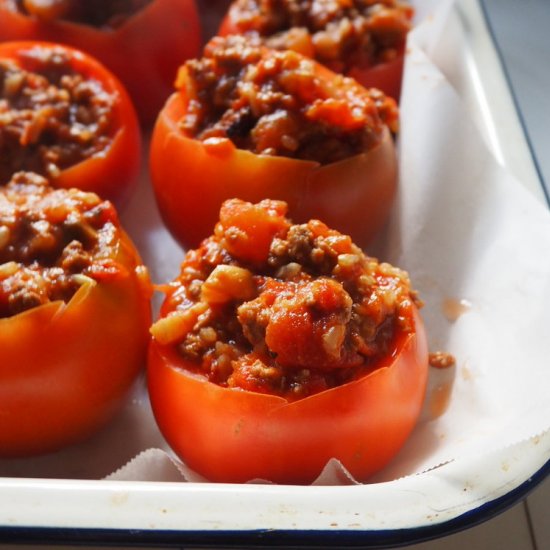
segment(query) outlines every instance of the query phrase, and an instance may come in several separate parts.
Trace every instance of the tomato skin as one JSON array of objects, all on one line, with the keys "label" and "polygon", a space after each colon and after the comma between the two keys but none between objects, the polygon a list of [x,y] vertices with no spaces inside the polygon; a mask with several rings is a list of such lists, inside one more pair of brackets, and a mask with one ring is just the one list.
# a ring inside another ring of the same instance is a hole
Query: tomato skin
[{"label": "tomato skin", "polygon": [[172,95],[159,115],[152,136],[150,154],[150,173],[158,205],[163,219],[173,236],[185,247],[194,247],[210,234],[218,218],[219,208],[224,200],[235,197],[252,202],[258,202],[265,198],[284,200],[289,204],[289,215],[296,224],[314,218],[320,218],[329,226],[351,236],[358,246],[366,246],[383,226],[391,208],[397,185],[397,161],[393,142],[388,130],[379,145],[367,152],[342,161],[323,166],[316,162],[257,154],[235,148],[229,143],[214,146],[186,136],[178,129],[177,121],[185,114],[186,100],[183,86],[181,91]]},{"label": "tomato skin", "polygon": [[[113,134],[112,141],[108,149],[61,171],[58,177],[50,178],[52,186],[60,188],[78,188],[84,191],[94,192],[104,199],[110,200],[120,207],[128,201],[137,183],[141,164],[141,140],[140,129],[133,105],[125,89],[118,79],[99,62],[85,53],[66,46],[61,47],[71,56],[71,64],[75,71],[86,77],[98,80],[103,86],[105,90],[116,97],[113,113]],[[56,44],[33,41],[0,43],[0,59],[8,59],[19,63],[23,52],[36,47],[47,48],[61,48]]]},{"label": "tomato skin", "polygon": [[101,427],[119,410],[132,384],[144,366],[149,326],[151,321],[150,304],[151,289],[147,280],[135,272],[141,262],[128,236],[123,235],[113,260],[126,268],[116,278],[91,284],[84,284],[68,303],[52,302],[0,320],[0,457],[28,456],[54,451],[84,439]]},{"label": "tomato skin", "polygon": [[146,124],[153,122],[164,102],[172,90],[177,68],[184,60],[197,55],[201,44],[199,18],[194,0],[155,0],[115,30],[103,30],[87,25],[63,21],[42,21],[15,11],[9,0],[0,0],[0,41],[19,40],[40,40],[66,44],[90,53],[108,67],[125,85],[135,103],[140,119]]},{"label": "tomato skin", "polygon": [[393,60],[377,64],[370,67],[354,67],[345,75],[354,79],[365,87],[369,88],[373,87],[381,90],[387,95],[399,101],[401,93],[401,88],[404,66],[405,54],[402,52],[393,59]]},{"label": "tomato skin", "polygon": [[338,458],[356,479],[363,481],[386,465],[396,454],[412,431],[420,412],[426,386],[428,354],[425,331],[419,315],[415,313],[416,331],[402,338],[394,356],[370,374],[353,382],[292,402],[277,396],[221,387],[187,370],[186,363],[171,346],[161,346],[155,339],[150,343],[148,367],[148,388],[155,417],[163,434],[177,455],[190,467],[210,480],[218,482],[242,482],[259,478],[279,483],[298,484],[310,483],[318,476],[329,459]]}]

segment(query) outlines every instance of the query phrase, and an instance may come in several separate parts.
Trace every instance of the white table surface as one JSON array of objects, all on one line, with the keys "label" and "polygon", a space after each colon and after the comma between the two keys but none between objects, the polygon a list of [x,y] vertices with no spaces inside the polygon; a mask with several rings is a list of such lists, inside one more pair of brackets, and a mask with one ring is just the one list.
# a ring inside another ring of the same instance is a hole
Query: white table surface
[{"label": "white table surface", "polygon": [[[522,116],[538,162],[541,174],[550,192],[550,0],[484,0],[492,27],[503,57]],[[434,550],[440,548],[450,550],[467,548],[471,550],[541,550],[550,548],[550,524],[547,511],[550,507],[550,478],[544,482],[525,500],[491,520],[462,532],[439,539],[410,546],[414,550]],[[51,550],[60,546],[44,546],[0,544],[0,550],[28,550],[36,548]],[[90,550],[100,547],[94,546],[78,546]]]}]

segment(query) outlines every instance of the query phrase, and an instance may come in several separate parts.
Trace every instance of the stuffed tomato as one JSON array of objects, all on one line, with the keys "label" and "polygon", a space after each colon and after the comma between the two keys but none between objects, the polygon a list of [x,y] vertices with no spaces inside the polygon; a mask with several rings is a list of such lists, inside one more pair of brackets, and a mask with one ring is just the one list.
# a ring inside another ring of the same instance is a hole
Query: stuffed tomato
[{"label": "stuffed tomato", "polygon": [[178,91],[172,95],[159,115],[152,137],[150,156],[151,176],[159,209],[168,228],[183,246],[195,246],[211,232],[223,200],[236,197],[253,202],[268,198],[287,201],[293,219],[300,222],[319,217],[332,227],[350,235],[361,246],[366,245],[383,226],[390,210],[397,185],[397,164],[391,132],[397,130],[398,114],[395,102],[377,90],[366,90],[350,79],[335,74],[313,61],[294,52],[269,50],[243,37],[234,36],[226,38],[215,38],[207,45],[203,59],[188,61],[181,70],[177,83]]},{"label": "stuffed tomato", "polygon": [[44,175],[55,187],[76,188],[93,192],[120,205],[128,199],[135,186],[139,174],[141,142],[139,126],[133,106],[125,90],[116,77],[98,62],[86,54],[65,46],[38,42],[7,42],[0,45],[0,185],[5,185],[18,171],[31,171]]},{"label": "stuffed tomato", "polygon": [[39,40],[63,43],[88,52],[108,67],[124,83],[136,105],[140,119],[147,123],[152,122],[171,91],[177,69],[183,60],[196,56],[200,47],[200,27],[195,0],[124,0],[113,2],[97,0],[0,0],[0,40]]},{"label": "stuffed tomato", "polygon": [[113,206],[96,195],[77,190],[52,189],[40,175],[20,172],[0,192],[0,457],[24,456],[56,450],[89,436],[112,418],[124,401],[132,384],[144,366],[150,321],[150,301],[151,289],[146,270],[129,238],[121,228]]},{"label": "stuffed tomato", "polygon": [[367,256],[348,237],[315,220],[293,226],[285,216],[286,204],[266,199],[256,205],[235,199],[224,202],[214,234],[185,256],[179,276],[165,288],[167,295],[157,322],[153,324],[148,366],[148,386],[155,418],[168,443],[186,464],[213,482],[242,482],[258,478],[280,483],[304,484],[315,480],[329,460],[336,457],[355,478],[364,481],[390,461],[400,449],[416,423],[424,397],[429,363],[425,333],[417,307],[419,303],[405,272]]},{"label": "stuffed tomato", "polygon": [[291,49],[313,58],[332,70],[354,78],[365,87],[376,87],[397,100],[400,94],[406,38],[412,24],[413,9],[408,2],[401,0],[339,0],[331,2],[319,2],[292,0],[283,2],[259,0],[234,0],[220,26],[220,35],[243,34],[259,36],[268,47],[279,49]]}]

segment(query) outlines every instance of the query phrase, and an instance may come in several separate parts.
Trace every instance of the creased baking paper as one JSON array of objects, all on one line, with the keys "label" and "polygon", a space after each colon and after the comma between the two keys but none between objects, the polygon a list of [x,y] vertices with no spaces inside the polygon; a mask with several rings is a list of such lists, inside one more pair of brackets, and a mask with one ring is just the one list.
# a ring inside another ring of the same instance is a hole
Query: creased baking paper
[{"label": "creased baking paper", "polygon": [[[401,178],[399,195],[385,236],[376,246],[376,255],[408,270],[425,303],[423,313],[428,329],[431,349],[449,351],[457,357],[456,369],[447,373],[435,372],[422,419],[401,453],[372,481],[384,481],[419,473],[449,461],[471,457],[499,449],[550,429],[550,337],[550,215],[548,209],[494,159],[467,104],[443,75],[452,72],[452,67],[439,67],[434,61],[439,50],[456,47],[456,34],[446,32],[452,2],[417,2],[418,17],[423,21],[410,36],[403,93],[399,149]],[[0,461],[0,475],[11,477],[101,478],[148,481],[203,480],[174,458],[156,428],[142,378],[125,410],[108,428],[84,444],[50,456],[32,459]],[[137,195],[122,219],[138,246],[155,282],[167,282],[176,275],[183,253],[162,227],[145,172]],[[317,482],[324,484],[347,484],[355,482],[336,464],[329,463]]]}]

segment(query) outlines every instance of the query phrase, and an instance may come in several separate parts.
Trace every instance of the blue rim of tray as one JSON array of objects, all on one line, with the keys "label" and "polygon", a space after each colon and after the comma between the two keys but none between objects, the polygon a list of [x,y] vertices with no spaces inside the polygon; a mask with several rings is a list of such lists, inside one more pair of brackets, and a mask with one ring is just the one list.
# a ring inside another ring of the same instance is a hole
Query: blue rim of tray
[{"label": "blue rim of tray", "polygon": [[291,530],[265,529],[241,531],[222,530],[218,531],[175,531],[127,529],[53,528],[31,527],[0,527],[0,542],[35,543],[82,544],[98,544],[106,546],[120,544],[143,545],[184,548],[188,547],[214,548],[218,547],[243,549],[250,548],[343,548],[390,548],[422,542],[453,534],[480,524],[503,512],[527,496],[550,472],[550,459],[539,470],[517,487],[503,496],[487,502],[452,519],[439,524],[412,528],[370,531],[360,530],[353,531],[345,530]]}]

